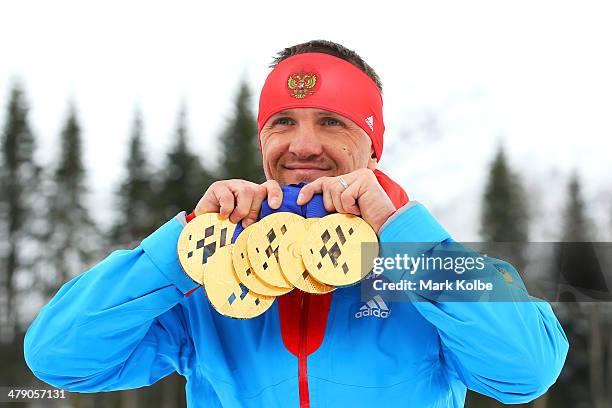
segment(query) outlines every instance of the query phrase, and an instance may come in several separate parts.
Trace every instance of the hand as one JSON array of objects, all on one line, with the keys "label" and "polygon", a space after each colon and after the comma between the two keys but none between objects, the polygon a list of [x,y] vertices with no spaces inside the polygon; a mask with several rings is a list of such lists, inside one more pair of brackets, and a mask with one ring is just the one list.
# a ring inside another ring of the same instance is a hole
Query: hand
[{"label": "hand", "polygon": [[260,185],[252,182],[238,179],[215,181],[207,190],[199,201],[194,211],[196,216],[201,214],[210,213],[220,213],[223,218],[229,217],[231,222],[236,223],[242,220],[242,225],[245,228],[257,221],[261,206],[264,199],[268,198],[268,203],[272,209],[278,209],[282,203],[283,195],[282,191],[278,183],[274,180],[268,180]]},{"label": "hand", "polygon": [[[297,204],[302,205],[308,202],[315,193],[322,193],[325,210],[331,212],[346,213],[360,216],[371,225],[376,234],[384,223],[396,209],[384,190],[378,182],[374,173],[369,169],[359,169],[348,174],[336,177],[322,177],[303,187],[298,196]],[[340,181],[341,177],[348,185],[347,189]]]}]

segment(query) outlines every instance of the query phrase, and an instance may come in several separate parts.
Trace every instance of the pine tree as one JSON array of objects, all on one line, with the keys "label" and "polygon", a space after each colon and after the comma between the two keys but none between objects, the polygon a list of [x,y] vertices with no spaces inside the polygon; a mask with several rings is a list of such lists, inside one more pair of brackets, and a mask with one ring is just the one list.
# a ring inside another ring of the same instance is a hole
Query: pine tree
[{"label": "pine tree", "polygon": [[[524,249],[528,240],[529,219],[527,203],[524,198],[523,190],[519,178],[508,165],[504,149],[500,147],[490,167],[489,175],[482,202],[481,225],[481,235],[484,241],[493,249],[488,253],[512,263],[519,272],[525,265]],[[499,242],[504,242],[503,246],[495,245]]]},{"label": "pine tree", "polygon": [[[117,192],[118,215],[116,223],[111,231],[112,246],[121,246],[128,245],[133,248],[140,241],[151,233],[156,227],[156,223],[153,205],[153,187],[152,173],[147,159],[144,141],[143,121],[140,110],[137,109],[133,119],[129,143],[128,153],[125,163],[125,178]],[[151,406],[158,406],[164,382],[162,380],[152,387],[121,391],[120,396],[122,406],[129,407],[142,405]]]},{"label": "pine tree", "polygon": [[594,236],[594,227],[587,215],[585,204],[582,194],[580,181],[577,174],[573,174],[569,181],[567,202],[563,214],[563,225],[561,233],[561,239],[557,246],[555,256],[556,260],[555,273],[567,284],[573,287],[572,296],[584,290],[590,296],[597,296],[596,292],[607,291],[607,285],[593,244]]},{"label": "pine tree", "polygon": [[155,229],[155,221],[152,206],[153,199],[152,176],[146,156],[143,138],[143,125],[140,111],[136,111],[132,126],[128,156],[125,163],[126,175],[117,193],[119,215],[112,232],[113,245],[130,244],[143,239]]},{"label": "pine tree", "polygon": [[523,190],[518,177],[509,167],[504,150],[500,147],[491,166],[488,180],[483,200],[481,224],[481,233],[484,240],[492,242],[528,242],[528,224],[529,220],[527,204],[524,198]]},{"label": "pine tree", "polygon": [[179,113],[176,131],[174,136],[175,142],[168,153],[164,167],[161,172],[156,193],[158,197],[154,200],[157,205],[156,213],[158,217],[157,223],[163,223],[181,211],[191,212],[208,187],[214,180],[210,173],[203,167],[199,157],[190,151],[188,144],[187,115],[184,107]]},{"label": "pine tree", "polygon": [[567,202],[563,216],[564,221],[561,237],[562,242],[585,242],[593,240],[591,222],[587,219],[584,200],[582,196],[582,187],[578,176],[575,172],[571,177],[568,186]]},{"label": "pine tree", "polygon": [[82,145],[81,128],[77,118],[74,106],[70,106],[65,124],[60,134],[60,151],[56,166],[53,172],[47,219],[48,223],[46,242],[47,255],[55,273],[48,273],[47,289],[49,294],[53,294],[59,286],[78,274],[84,271],[98,255],[103,246],[101,242],[102,236],[90,214],[86,204],[88,192],[86,185],[86,171],[82,158]]},{"label": "pine tree", "polygon": [[566,204],[563,213],[563,223],[560,242],[556,244],[555,261],[553,276],[573,289],[562,293],[562,300],[575,300],[576,295],[580,296],[581,293],[596,299],[609,293],[605,277],[593,242],[595,238],[595,228],[587,213],[580,181],[577,174],[573,174],[569,182],[567,191],[568,195]]},{"label": "pine tree", "polygon": [[36,146],[35,138],[31,130],[28,117],[29,107],[23,90],[20,84],[15,84],[10,91],[5,123],[1,138],[2,157],[0,163],[0,234],[3,238],[0,247],[0,342],[11,341],[18,331],[17,301],[18,297],[16,279],[19,274],[28,274],[36,253],[35,245],[37,238],[34,231],[36,215],[32,208],[39,208],[38,191],[38,180],[41,170],[34,157]]},{"label": "pine tree", "polygon": [[251,110],[251,96],[250,91],[246,82],[241,82],[235,101],[233,113],[227,125],[220,138],[222,154],[222,158],[219,172],[223,179],[230,179],[235,178],[247,180],[259,183],[265,181],[262,170],[261,158],[257,136],[258,130],[256,121],[254,115]]},{"label": "pine tree", "polygon": [[[558,391],[572,406],[590,400],[595,408],[609,407],[612,402],[612,395],[606,395],[605,378],[612,378],[612,366],[607,368],[605,362],[605,345],[612,342],[610,322],[611,311],[608,303],[596,301],[600,298],[607,298],[610,290],[606,283],[596,248],[592,242],[595,237],[595,227],[589,218],[578,173],[573,173],[569,180],[560,241],[556,244],[552,277],[560,284],[557,309],[567,317],[562,321],[563,327],[571,346],[565,365],[566,376],[560,378]],[[565,391],[571,387],[571,392]]]}]

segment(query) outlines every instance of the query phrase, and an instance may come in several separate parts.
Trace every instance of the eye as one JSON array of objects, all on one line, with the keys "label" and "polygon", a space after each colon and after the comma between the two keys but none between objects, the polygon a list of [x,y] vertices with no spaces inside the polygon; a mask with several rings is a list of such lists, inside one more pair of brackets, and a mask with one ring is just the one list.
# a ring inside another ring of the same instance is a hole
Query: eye
[{"label": "eye", "polygon": [[323,118],[322,120],[322,124],[324,124],[326,126],[344,126],[344,124],[340,121],[337,119],[329,117],[330,118]]},{"label": "eye", "polygon": [[294,124],[294,121],[290,118],[286,117],[282,117],[277,119],[273,122],[274,124],[286,126],[286,125],[290,125]]}]

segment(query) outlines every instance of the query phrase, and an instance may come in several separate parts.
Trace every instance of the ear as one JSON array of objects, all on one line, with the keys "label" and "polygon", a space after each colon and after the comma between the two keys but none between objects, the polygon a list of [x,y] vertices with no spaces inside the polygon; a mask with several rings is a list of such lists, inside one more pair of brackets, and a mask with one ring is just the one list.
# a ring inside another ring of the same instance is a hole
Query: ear
[{"label": "ear", "polygon": [[373,146],[371,149],[371,153],[369,159],[368,158],[367,168],[373,171],[374,170],[376,169],[377,165],[377,160],[376,155],[374,151]]}]

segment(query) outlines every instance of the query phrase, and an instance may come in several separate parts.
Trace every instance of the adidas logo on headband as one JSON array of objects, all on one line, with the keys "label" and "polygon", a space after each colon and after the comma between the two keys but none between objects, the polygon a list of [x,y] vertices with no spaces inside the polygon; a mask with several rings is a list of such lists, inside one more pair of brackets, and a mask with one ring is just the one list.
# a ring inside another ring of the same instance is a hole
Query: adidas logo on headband
[{"label": "adidas logo on headband", "polygon": [[366,123],[373,132],[374,123],[374,119],[373,116],[370,116],[365,119],[365,121]]}]

